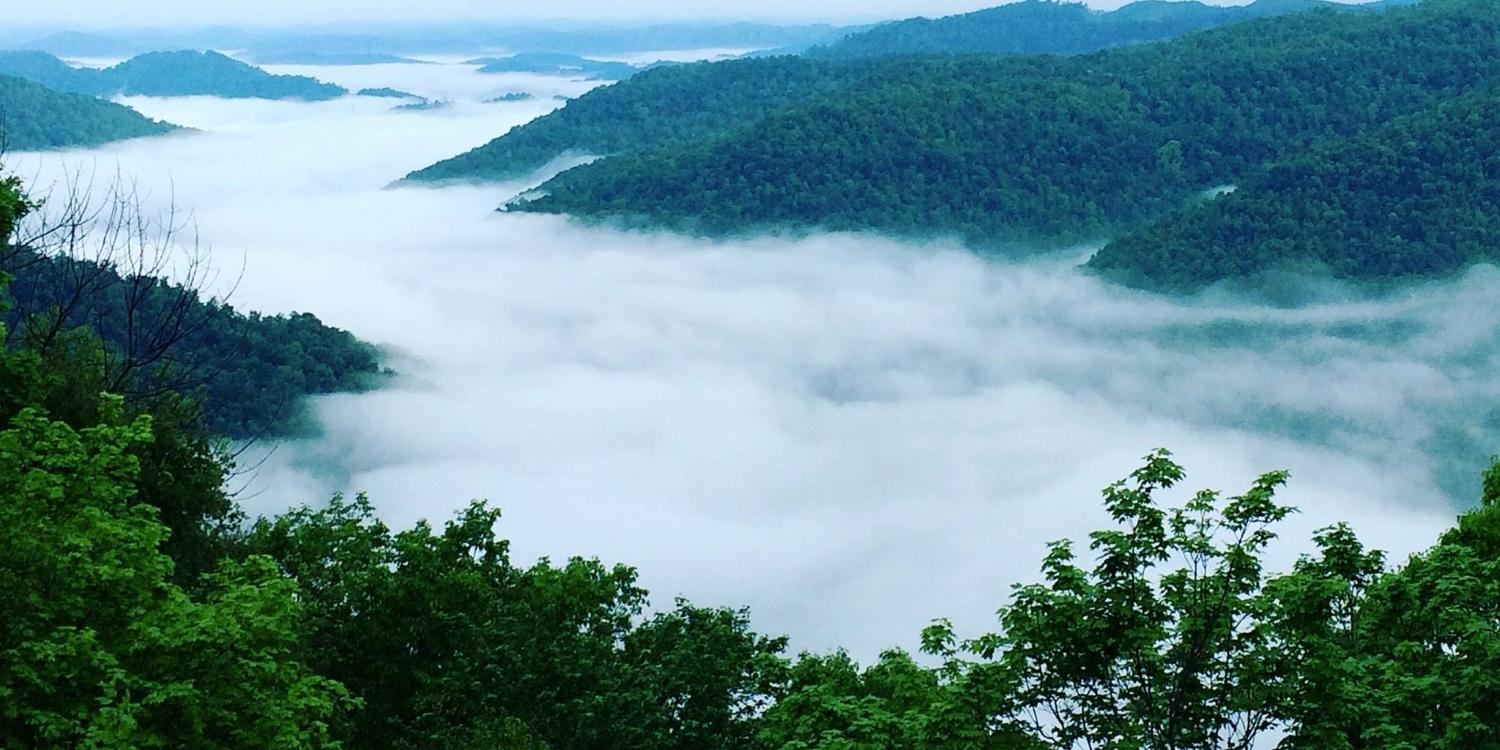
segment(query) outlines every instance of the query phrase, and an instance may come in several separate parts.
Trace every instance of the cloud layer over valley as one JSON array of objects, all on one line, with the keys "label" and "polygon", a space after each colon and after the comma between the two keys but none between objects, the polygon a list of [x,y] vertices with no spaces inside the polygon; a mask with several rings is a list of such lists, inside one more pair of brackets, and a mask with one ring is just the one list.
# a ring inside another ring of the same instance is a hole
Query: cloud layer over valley
[{"label": "cloud layer over valley", "polygon": [[[749,604],[760,629],[790,633],[799,648],[846,646],[864,658],[889,645],[910,645],[929,618],[952,615],[966,631],[984,627],[1013,582],[1033,577],[1047,540],[1084,534],[1102,521],[1097,492],[1158,445],[1174,449],[1190,470],[1190,486],[1241,490],[1261,470],[1290,468],[1294,481],[1284,497],[1304,510],[1288,526],[1283,565],[1316,527],[1347,518],[1369,542],[1402,553],[1427,545],[1477,489],[1477,471],[1499,437],[1500,272],[1489,268],[1377,298],[1321,289],[1315,302],[1278,308],[1223,292],[1183,302],[1114,287],[1076,270],[1088,248],[1021,263],[986,261],[947,243],[918,246],[853,235],[719,242],[579,227],[554,217],[495,214],[515,186],[383,190],[405,172],[479,144],[593,84],[530,76],[478,76],[462,65],[290,68],[353,88],[386,85],[457,103],[433,112],[393,113],[387,100],[350,98],[318,104],[197,99],[129,101],[146,114],[203,130],[91,152],[9,158],[19,174],[50,179],[71,165],[134,174],[157,202],[175,193],[227,269],[245,268],[235,304],[269,312],[304,310],[390,348],[401,379],[386,391],[319,400],[323,437],[278,446],[253,478],[246,505],[265,513],[343,492],[366,491],[392,524],[443,518],[475,496],[492,499],[507,511],[502,529],[520,557],[585,555],[634,564],[660,604],[679,594],[707,604]],[[480,104],[511,90],[535,93],[534,102]]]}]

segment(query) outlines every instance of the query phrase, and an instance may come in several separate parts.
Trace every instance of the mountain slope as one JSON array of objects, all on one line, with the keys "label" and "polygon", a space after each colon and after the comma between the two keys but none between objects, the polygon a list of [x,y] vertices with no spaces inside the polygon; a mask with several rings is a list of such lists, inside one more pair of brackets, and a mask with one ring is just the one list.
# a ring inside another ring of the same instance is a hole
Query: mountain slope
[{"label": "mountain slope", "polygon": [[604,155],[706,138],[742,123],[753,122],[766,112],[866,79],[880,72],[888,63],[832,63],[785,56],[705,64],[655,67],[618,84],[592,90],[550,114],[516,128],[479,148],[412,173],[405,179],[416,182],[516,179],[536,171],[559,157],[578,154]]},{"label": "mountain slope", "polygon": [[150,119],[127,107],[88,96],[54,91],[37,84],[17,78],[0,76],[0,142],[5,150],[20,151],[75,147],[91,147],[114,141],[162,134],[173,131],[176,126]]},{"label": "mountain slope", "polygon": [[1500,260],[1500,117],[1500,88],[1494,88],[1401,120],[1357,138],[1324,144],[1259,171],[1235,190],[1114,240],[1091,260],[1089,266],[1140,285],[1180,289],[1277,269],[1311,269],[1346,278],[1389,278],[1450,272],[1476,262]]},{"label": "mountain slope", "polygon": [[750,125],[772,111],[839,88],[859,86],[885,70],[868,66],[901,67],[895,53],[1074,53],[1168,37],[1253,16],[1275,15],[1330,5],[1320,0],[1261,0],[1246,8],[1219,8],[1196,3],[1142,0],[1109,14],[1091,12],[1084,5],[1029,0],[976,13],[930,21],[925,19],[897,22],[847,37],[840,43],[806,52],[807,61],[778,56],[733,62],[676,66],[671,74],[651,71],[614,86],[590,92],[552,115],[521,126],[475,150],[408,175],[411,181],[507,180],[520,178],[563,156],[581,154],[604,156],[700,139]]},{"label": "mountain slope", "polygon": [[1500,76],[1500,8],[1485,0],[1432,0],[1419,7],[1372,14],[1317,12],[1250,21],[1158,44],[1116,49],[1076,58],[948,58],[912,63],[864,88],[845,90],[771,115],[753,126],[689,146],[616,156],[563,173],[542,187],[542,197],[516,209],[634,220],[712,233],[779,225],[919,234],[955,233],[977,243],[1032,236],[1064,237],[1092,233],[1166,213],[1203,188],[1238,180],[1266,161],[1292,154],[1327,136],[1347,136],[1477,88]]},{"label": "mountain slope", "polygon": [[323,100],[339,97],[347,93],[345,89],[307,77],[274,75],[216,52],[174,51],[143,54],[106,69],[73,68],[53,56],[39,52],[0,52],[0,74],[24,78],[61,91],[103,97],[122,96],[186,96],[197,95],[240,98]]}]

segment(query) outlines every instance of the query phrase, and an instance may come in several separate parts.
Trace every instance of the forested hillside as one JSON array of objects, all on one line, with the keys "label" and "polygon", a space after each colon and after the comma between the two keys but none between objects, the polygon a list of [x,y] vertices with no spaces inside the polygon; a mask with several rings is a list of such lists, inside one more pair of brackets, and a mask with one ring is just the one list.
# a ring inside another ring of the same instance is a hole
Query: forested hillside
[{"label": "forested hillside", "polygon": [[382,372],[378,350],[346,332],[326,326],[310,314],[267,316],[237,311],[222,298],[234,290],[216,285],[220,275],[209,254],[180,232],[181,225],[171,210],[159,216],[143,207],[137,192],[127,183],[52,186],[41,205],[19,193],[19,184],[6,181],[7,210],[14,216],[32,215],[18,227],[8,225],[0,243],[0,275],[7,283],[0,297],[0,319],[8,333],[3,343],[93,370],[99,380],[96,390],[120,394],[134,403],[151,404],[159,398],[188,399],[193,426],[208,435],[241,438],[276,437],[307,430],[304,399],[313,395],[362,389],[377,385]]},{"label": "forested hillside", "polygon": [[60,91],[104,97],[121,96],[181,96],[200,95],[230,98],[254,98],[319,100],[339,97],[347,93],[345,89],[307,77],[274,75],[216,52],[177,51],[146,53],[106,69],[75,68],[48,54],[40,52],[0,52],[0,74],[24,78]]},{"label": "forested hillside", "polygon": [[481,147],[410,174],[406,180],[420,182],[459,180],[507,180],[525,176],[566,155],[608,155],[626,151],[699,140],[759,119],[765,112],[880,75],[886,63],[830,63],[785,56],[706,64],[654,67],[617,84],[592,90],[554,112],[523,125]]},{"label": "forested hillside", "polygon": [[94,146],[118,140],[164,134],[175,130],[175,126],[150,119],[127,107],[88,96],[59,92],[22,79],[0,75],[0,150],[21,151]]},{"label": "forested hillside", "polygon": [[1359,14],[1319,11],[1251,21],[1163,42],[1068,58],[947,58],[911,61],[863,87],[842,89],[775,113],[754,125],[696,143],[614,156],[564,173],[542,187],[543,196],[516,209],[647,222],[711,233],[777,226],[886,231],[909,235],[955,233],[977,244],[1036,235],[1059,238],[1092,234],[1169,212],[1205,188],[1239,181],[1265,162],[1296,153],[1329,136],[1350,136],[1500,79],[1500,7],[1483,0],[1431,0],[1418,7]]},{"label": "forested hillside", "polygon": [[[1122,744],[1140,748],[1245,747],[1279,735],[1305,747],[1490,747],[1500,738],[1500,623],[1500,464],[1485,475],[1480,503],[1427,551],[1394,568],[1343,525],[1321,530],[1289,573],[1267,571],[1264,553],[1291,510],[1276,500],[1287,474],[1272,471],[1232,498],[1204,491],[1176,507],[1165,504],[1186,473],[1162,450],[1102,495],[1112,522],[1077,555],[1067,541],[1052,544],[1037,583],[1019,587],[1000,609],[996,633],[963,635],[941,619],[920,634],[927,664],[895,649],[864,668],[843,653],[788,655],[786,639],[756,633],[746,610],[651,602],[632,567],[585,558],[524,564],[513,559],[496,508],[476,501],[447,523],[394,530],[379,521],[367,498],[310,498],[308,506],[247,525],[223,486],[232,461],[192,428],[190,404],[175,394],[112,396],[89,331],[80,330],[77,346],[36,349],[27,335],[0,354],[0,581],[0,747],[209,748],[224,750],[389,750],[393,748],[564,750],[803,750],[814,747],[918,750],[1035,749]],[[26,205],[10,179],[0,183],[0,230],[7,234]]]},{"label": "forested hillside", "polygon": [[[1028,0],[979,12],[936,20],[915,19],[887,24],[848,37],[835,44],[806,51],[807,61],[784,55],[743,61],[675,66],[670,74],[655,70],[626,82],[585,94],[557,113],[520,126],[480,148],[408,175],[412,181],[475,180],[509,180],[525,176],[564,154],[605,156],[705,138],[749,126],[773,111],[840,88],[858,88],[886,69],[856,62],[863,57],[941,53],[1071,54],[1165,38],[1246,18],[1295,12],[1330,5],[1320,0],[1265,0],[1240,8],[1211,7],[1195,2],[1140,1],[1111,13],[1094,13],[1081,4]],[[900,61],[884,61],[883,66],[900,67]]]},{"label": "forested hillside", "polygon": [[1241,20],[1323,8],[1342,9],[1350,7],[1320,0],[1258,0],[1247,5],[1212,6],[1191,0],[1140,0],[1109,12],[1092,11],[1085,3],[1025,0],[975,12],[934,19],[918,18],[888,23],[850,36],[828,46],[809,49],[808,56],[838,59],[905,54],[1080,54],[1108,48],[1161,40]]},{"label": "forested hillside", "polygon": [[1233,191],[1116,239],[1090,261],[1090,266],[1130,281],[1166,288],[1182,289],[1271,270],[1305,270],[1348,278],[1394,278],[1451,272],[1477,262],[1500,260],[1500,88],[1490,88],[1348,140],[1330,142],[1258,170]]}]

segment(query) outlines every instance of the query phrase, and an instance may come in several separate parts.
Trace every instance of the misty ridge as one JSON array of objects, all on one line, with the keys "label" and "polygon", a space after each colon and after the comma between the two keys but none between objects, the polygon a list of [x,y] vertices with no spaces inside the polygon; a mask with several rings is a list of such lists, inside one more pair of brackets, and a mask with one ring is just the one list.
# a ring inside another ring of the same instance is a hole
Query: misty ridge
[{"label": "misty ridge", "polygon": [[[0,747],[886,749],[1487,747],[1499,744],[1500,463],[1499,165],[1495,153],[1500,12],[1478,0],[1338,6],[1264,1],[1240,7],[1146,1],[1111,11],[1031,0],[972,13],[854,27],[720,23],[518,26],[354,23],[329,28],[12,32],[0,60],[0,104],[11,141],[0,186],[5,312],[0,318],[0,579]],[[67,86],[37,71],[112,71],[122,56],[217,48],[162,59],[164,89]],[[177,85],[202,61],[229,76],[193,91]],[[272,86],[242,97],[230,78]],[[279,95],[304,84],[328,95]]]}]

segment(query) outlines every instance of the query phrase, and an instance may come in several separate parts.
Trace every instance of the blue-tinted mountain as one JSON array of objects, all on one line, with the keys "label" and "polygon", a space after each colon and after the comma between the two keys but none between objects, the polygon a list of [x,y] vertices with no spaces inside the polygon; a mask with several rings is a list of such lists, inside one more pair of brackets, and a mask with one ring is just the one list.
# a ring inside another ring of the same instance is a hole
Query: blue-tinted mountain
[{"label": "blue-tinted mountain", "polygon": [[884,24],[809,51],[809,55],[837,59],[908,54],[1082,54],[1107,48],[1163,40],[1241,20],[1319,9],[1347,9],[1354,7],[1321,0],[1261,0],[1242,6],[1213,6],[1192,0],[1139,0],[1111,12],[1093,11],[1084,3],[1049,0],[1026,0],[975,12],[935,19],[917,18]]},{"label": "blue-tinted mountain", "polygon": [[123,96],[188,96],[195,95],[241,98],[320,100],[335,98],[348,93],[344,88],[307,77],[274,75],[216,52],[180,51],[146,53],[106,69],[74,68],[46,52],[0,52],[0,74],[23,78],[60,91],[104,97]]},{"label": "blue-tinted mountain", "polygon": [[23,151],[96,146],[114,141],[164,134],[176,130],[175,126],[147,118],[131,108],[89,96],[55,91],[29,81],[0,75],[0,146],[0,150]]},{"label": "blue-tinted mountain", "polygon": [[482,58],[469,61],[470,64],[480,65],[479,73],[527,73],[579,77],[588,79],[623,80],[635,75],[641,69],[626,63],[596,60],[565,53],[521,53],[510,56]]}]

